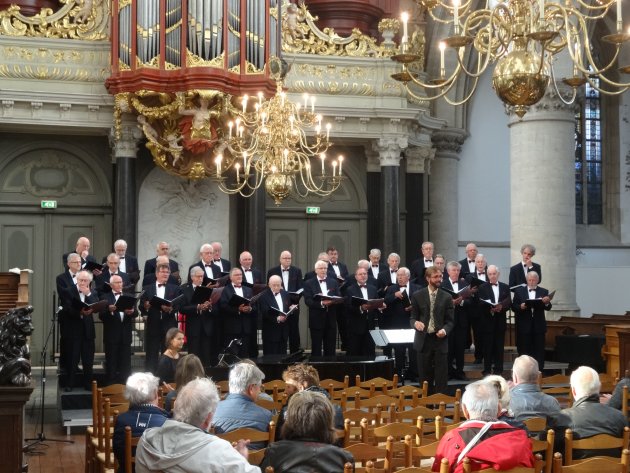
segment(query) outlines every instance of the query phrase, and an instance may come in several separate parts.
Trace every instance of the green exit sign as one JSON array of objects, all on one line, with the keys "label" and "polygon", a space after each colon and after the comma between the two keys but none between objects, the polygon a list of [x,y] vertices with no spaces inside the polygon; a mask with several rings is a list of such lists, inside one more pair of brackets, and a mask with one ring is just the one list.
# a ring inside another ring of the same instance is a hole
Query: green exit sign
[{"label": "green exit sign", "polygon": [[56,209],[57,207],[57,201],[55,200],[42,200],[41,203],[41,208],[46,209]]},{"label": "green exit sign", "polygon": [[307,206],[309,207],[306,207],[306,214],[313,215],[318,215],[320,212],[320,207],[311,206]]}]

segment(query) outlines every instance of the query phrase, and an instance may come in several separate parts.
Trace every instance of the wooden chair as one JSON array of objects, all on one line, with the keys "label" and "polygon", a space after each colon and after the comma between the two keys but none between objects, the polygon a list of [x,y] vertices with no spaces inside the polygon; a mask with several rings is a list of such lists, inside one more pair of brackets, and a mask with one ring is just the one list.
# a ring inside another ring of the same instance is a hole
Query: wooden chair
[{"label": "wooden chair", "polygon": [[249,464],[259,466],[261,463],[264,457],[266,452],[266,448],[265,448],[257,450],[248,452],[248,460]]},{"label": "wooden chair", "polygon": [[534,454],[544,454],[543,473],[551,473],[552,469],[553,461],[553,452],[555,437],[555,432],[553,429],[549,429],[547,432],[546,440],[531,439],[532,443],[532,450]]},{"label": "wooden chair", "polygon": [[[380,446],[362,443],[351,445],[345,448],[345,450],[352,454],[356,464],[359,462],[362,469],[355,467],[355,472],[361,472],[359,471],[374,473],[390,473],[390,469],[389,465],[391,458],[391,451],[393,440],[393,438],[387,440],[386,446]],[[371,470],[365,469],[368,467],[367,462],[374,462],[374,465]]]},{"label": "wooden chair", "polygon": [[542,468],[542,458],[538,453],[535,457],[534,467],[531,468],[527,467],[516,467],[511,469],[501,470],[496,470],[493,468],[487,468],[479,470],[474,470],[473,469],[472,463],[468,457],[465,457],[463,461],[463,469],[464,473],[470,473],[474,471],[477,473],[495,473],[498,471],[505,473],[539,473]]},{"label": "wooden chair", "polygon": [[402,386],[398,388],[388,390],[387,395],[398,399],[398,409],[402,410],[408,407],[413,408],[418,406],[417,400],[420,398],[421,392],[417,387],[408,385],[406,386]]},{"label": "wooden chair", "polygon": [[133,473],[133,466],[131,466],[135,464],[135,450],[141,437],[132,437],[132,431],[130,426],[125,426],[125,458],[124,469],[125,473]]},{"label": "wooden chair", "polygon": [[558,374],[547,377],[543,377],[539,374],[539,384],[541,388],[548,387],[553,387],[562,386],[560,387],[570,386],[570,376],[561,374]]},{"label": "wooden chair", "polygon": [[553,459],[553,473],[628,473],[630,460],[630,451],[623,449],[620,460],[614,459],[607,457],[592,457],[575,464],[562,466],[562,455],[559,453],[555,453]]},{"label": "wooden chair", "polygon": [[384,394],[387,394],[388,390],[398,388],[398,375],[394,373],[392,380],[388,380],[384,378],[380,377],[373,378],[362,382],[359,374],[355,376],[355,386],[362,388],[369,389],[373,396],[377,390]]},{"label": "wooden chair", "polygon": [[271,466],[269,466],[265,468],[265,473],[274,473],[274,468]]},{"label": "wooden chair", "polygon": [[274,421],[269,422],[269,430],[265,432],[251,428],[241,428],[225,433],[215,433],[214,435],[231,443],[243,439],[249,439],[252,443],[259,442],[265,442],[268,444],[275,442],[275,435],[276,425]]},{"label": "wooden chair", "polygon": [[531,436],[547,429],[547,418],[542,416],[539,417],[532,417],[524,420],[523,422],[527,428]]},{"label": "wooden chair", "polygon": [[112,413],[109,398],[105,398],[103,405],[103,418],[98,433],[98,449],[95,456],[96,460],[95,464],[98,472],[105,473],[115,473],[116,460],[115,459],[112,448],[113,427],[112,418]]},{"label": "wooden chair", "polygon": [[[367,399],[371,397],[370,391],[362,388],[352,387],[347,390],[341,392],[342,399],[341,404],[342,410],[345,410],[349,408],[359,408],[362,400]],[[345,394],[345,401],[344,398],[344,392]]]},{"label": "wooden chair", "polygon": [[379,410],[388,410],[393,404],[395,411],[396,400],[386,395],[376,395],[365,399],[361,399],[361,397],[355,397],[354,409],[363,409],[371,412],[380,406]]},{"label": "wooden chair", "polygon": [[405,439],[409,437],[419,445],[421,441],[421,427],[412,425],[407,423],[400,423],[396,422],[377,427],[372,430],[371,435],[364,441],[370,441],[376,445],[390,444],[391,440],[388,465],[390,469],[398,467],[407,466],[405,463]]},{"label": "wooden chair", "polygon": [[274,413],[279,412],[282,408],[281,398],[278,398],[278,401],[261,398],[260,397],[256,399],[255,404]]},{"label": "wooden chair", "polygon": [[[396,470],[396,473],[429,473],[433,470],[430,468],[426,469],[421,467],[408,467]],[[441,461],[439,473],[449,473],[449,468],[448,459],[444,458]]]},{"label": "wooden chair", "polygon": [[228,392],[229,394],[229,382],[226,380],[222,380],[224,381],[219,381],[215,382],[215,384],[220,393],[221,398],[223,398]]},{"label": "wooden chair", "polygon": [[[404,460],[405,467],[409,467],[420,466],[421,461],[434,458],[437,452],[439,441],[436,441],[422,445],[415,445],[411,436],[406,436],[404,440],[404,454],[405,462]],[[448,471],[448,460],[446,458],[447,469]]]},{"label": "wooden chair", "polygon": [[622,413],[626,416],[624,417],[628,418],[629,410],[629,391],[628,386],[623,386],[622,389]]},{"label": "wooden chair", "polygon": [[263,383],[263,387],[264,391],[272,396],[273,400],[277,402],[282,396],[286,388],[286,383],[282,380],[272,380],[267,382]]},{"label": "wooden chair", "polygon": [[539,377],[539,382],[542,392],[552,396],[556,398],[562,407],[570,407],[573,401],[570,383],[570,377],[566,375],[557,374],[549,377]]},{"label": "wooden chair", "polygon": [[621,438],[606,434],[601,434],[582,439],[573,440],[573,433],[571,429],[566,429],[565,434],[565,450],[564,459],[565,465],[571,465],[574,463],[573,456],[573,449],[580,449],[597,450],[618,449],[622,450],[628,448],[630,440],[630,427],[625,427]]},{"label": "wooden chair", "polygon": [[334,391],[341,391],[346,390],[350,387],[349,384],[349,376],[345,374],[343,382],[328,378],[321,380],[319,386],[329,391],[329,393],[332,397]]},{"label": "wooden chair", "polygon": [[435,409],[435,408],[443,403],[445,404],[445,409],[443,412],[442,417],[449,417],[453,419],[457,418],[458,422],[462,415],[460,410],[461,398],[461,389],[457,389],[455,395],[456,396],[450,396],[440,393],[422,397],[417,401],[417,405],[430,407]]}]

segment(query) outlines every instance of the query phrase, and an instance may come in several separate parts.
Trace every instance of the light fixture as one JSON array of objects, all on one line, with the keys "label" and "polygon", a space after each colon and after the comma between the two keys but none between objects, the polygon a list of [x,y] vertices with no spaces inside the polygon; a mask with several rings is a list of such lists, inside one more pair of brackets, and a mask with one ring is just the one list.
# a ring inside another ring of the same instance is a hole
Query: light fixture
[{"label": "light fixture", "polygon": [[[393,55],[393,60],[402,64],[402,71],[391,76],[403,83],[409,95],[418,100],[430,100],[444,97],[450,104],[457,105],[464,103],[474,94],[479,78],[490,65],[495,64],[493,75],[493,87],[500,99],[522,118],[529,107],[541,99],[551,82],[559,98],[568,104],[575,100],[578,87],[589,81],[592,87],[605,94],[618,95],[630,88],[630,82],[617,80],[615,74],[630,73],[630,66],[615,68],[622,45],[630,39],[630,34],[623,32],[621,0],[598,0],[594,2],[579,0],[566,0],[559,2],[544,0],[506,0],[501,2],[487,0],[486,8],[475,9],[476,1],[468,0],[460,4],[460,0],[414,0],[438,23],[452,25],[453,34],[440,43],[440,76],[423,81],[414,65],[420,58],[414,51],[410,51],[407,30],[408,14],[402,13],[403,33],[399,54]],[[614,46],[614,51],[607,64],[599,64],[599,57],[594,57],[589,36],[594,22],[603,18],[616,3],[616,33],[605,36],[601,39]],[[567,98],[559,92],[554,67],[562,51],[572,63],[572,75],[560,80],[573,89]],[[470,78],[470,88],[460,100],[454,100],[447,95],[460,78]],[[448,75],[445,66],[445,52],[447,48],[454,51],[457,61],[453,71]],[[413,85],[435,92],[426,96],[414,92]],[[470,70],[466,63],[469,53],[473,56]]]},{"label": "light fixture", "polygon": [[338,189],[343,179],[343,156],[339,157],[328,164],[326,153],[330,146],[330,124],[323,124],[321,115],[315,114],[315,97],[304,95],[302,103],[292,103],[283,90],[283,80],[289,68],[285,61],[277,57],[271,59],[268,65],[271,77],[277,81],[276,94],[267,101],[261,93],[251,99],[246,95],[242,98],[241,105],[233,111],[235,118],[224,132],[224,139],[215,153],[216,174],[214,178],[223,192],[248,197],[264,184],[265,190],[278,206],[292,193],[304,197],[310,194],[328,196]]}]

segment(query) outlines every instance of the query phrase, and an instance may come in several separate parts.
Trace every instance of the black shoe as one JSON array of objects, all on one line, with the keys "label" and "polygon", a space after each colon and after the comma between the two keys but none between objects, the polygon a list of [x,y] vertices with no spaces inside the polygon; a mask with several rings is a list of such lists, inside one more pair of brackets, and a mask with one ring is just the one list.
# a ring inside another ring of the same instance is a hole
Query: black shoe
[{"label": "black shoe", "polygon": [[462,372],[460,372],[455,374],[454,379],[462,381],[468,381],[468,377]]}]

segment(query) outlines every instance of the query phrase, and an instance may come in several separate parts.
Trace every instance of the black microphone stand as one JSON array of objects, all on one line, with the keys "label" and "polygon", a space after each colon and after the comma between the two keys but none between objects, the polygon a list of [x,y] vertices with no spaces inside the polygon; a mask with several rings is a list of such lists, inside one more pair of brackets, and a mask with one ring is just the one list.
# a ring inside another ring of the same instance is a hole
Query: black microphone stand
[{"label": "black microphone stand", "polygon": [[42,348],[40,359],[42,367],[41,384],[41,394],[39,410],[39,417],[38,422],[40,429],[35,438],[28,438],[23,441],[27,442],[31,442],[23,447],[23,451],[29,453],[35,453],[31,450],[38,445],[47,442],[51,442],[74,443],[74,440],[68,439],[57,439],[47,438],[44,432],[44,422],[46,378],[47,353],[48,345],[52,337],[57,319],[58,312],[63,308],[61,306],[56,309],[56,300],[54,292],[53,295],[53,301],[52,322]]}]

